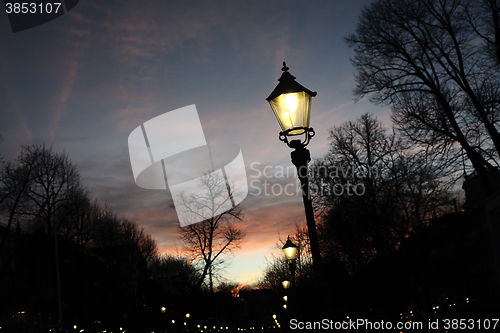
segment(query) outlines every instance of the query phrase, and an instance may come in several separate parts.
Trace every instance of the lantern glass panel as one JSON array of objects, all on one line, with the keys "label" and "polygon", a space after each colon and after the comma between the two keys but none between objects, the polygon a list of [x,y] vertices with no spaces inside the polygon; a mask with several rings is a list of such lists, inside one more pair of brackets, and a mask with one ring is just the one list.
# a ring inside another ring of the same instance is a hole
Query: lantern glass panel
[{"label": "lantern glass panel", "polygon": [[299,135],[305,133],[305,128],[309,127],[310,114],[311,96],[303,91],[301,92],[295,92],[280,95],[269,102],[281,127],[282,131],[288,131],[287,135]]},{"label": "lantern glass panel", "polygon": [[297,248],[298,247],[288,247],[283,249],[285,256],[287,260],[292,260],[296,258]]}]

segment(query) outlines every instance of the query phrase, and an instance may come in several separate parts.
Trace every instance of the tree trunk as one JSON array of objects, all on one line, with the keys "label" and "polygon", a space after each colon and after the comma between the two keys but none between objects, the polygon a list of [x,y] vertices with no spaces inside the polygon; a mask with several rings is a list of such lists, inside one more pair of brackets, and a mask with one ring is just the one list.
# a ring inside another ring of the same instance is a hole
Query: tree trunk
[{"label": "tree trunk", "polygon": [[209,270],[209,280],[210,292],[213,293],[213,281],[212,270],[212,266],[210,263]]}]

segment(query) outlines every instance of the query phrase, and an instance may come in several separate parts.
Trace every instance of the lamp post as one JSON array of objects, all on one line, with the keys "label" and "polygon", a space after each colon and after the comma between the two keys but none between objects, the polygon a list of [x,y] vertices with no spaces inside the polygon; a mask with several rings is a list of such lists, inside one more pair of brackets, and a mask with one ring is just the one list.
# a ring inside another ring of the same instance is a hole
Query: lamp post
[{"label": "lamp post", "polygon": [[290,240],[289,235],[287,241],[284,245],[282,249],[288,262],[292,278],[292,284],[295,289],[295,277],[296,263],[295,261],[298,247]]},{"label": "lamp post", "polygon": [[[285,62],[283,61],[282,76],[278,79],[279,83],[266,100],[268,101],[280,125],[282,130],[279,134],[279,139],[287,144],[289,147],[295,149],[291,153],[291,158],[292,162],[296,167],[301,186],[312,256],[314,273],[317,278],[320,276],[321,262],[316,226],[314,216],[310,194],[308,175],[308,164],[310,160],[310,152],[306,147],[315,133],[313,128],[309,127],[311,100],[317,93],[313,92],[296,82],[294,76],[289,73]],[[304,135],[304,139],[295,139],[289,141],[289,137],[293,137],[299,135]]]}]

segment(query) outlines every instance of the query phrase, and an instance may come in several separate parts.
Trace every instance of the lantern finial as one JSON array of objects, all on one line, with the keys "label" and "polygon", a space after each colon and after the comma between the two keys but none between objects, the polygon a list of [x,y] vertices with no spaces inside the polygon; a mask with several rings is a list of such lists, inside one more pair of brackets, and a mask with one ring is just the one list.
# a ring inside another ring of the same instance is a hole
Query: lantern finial
[{"label": "lantern finial", "polygon": [[281,69],[282,71],[287,72],[289,69],[290,68],[286,66],[286,62],[283,62],[283,68]]}]

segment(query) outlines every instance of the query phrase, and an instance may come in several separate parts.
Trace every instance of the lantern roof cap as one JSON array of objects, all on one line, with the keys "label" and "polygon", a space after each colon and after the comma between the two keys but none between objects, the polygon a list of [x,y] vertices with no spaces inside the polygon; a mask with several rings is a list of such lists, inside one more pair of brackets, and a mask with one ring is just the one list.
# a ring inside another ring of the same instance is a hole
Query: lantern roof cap
[{"label": "lantern roof cap", "polygon": [[297,248],[297,246],[290,240],[289,235],[287,241],[284,245],[282,249],[287,249],[285,248],[293,247]]},{"label": "lantern roof cap", "polygon": [[280,78],[278,79],[279,83],[271,93],[266,100],[269,102],[282,94],[289,93],[299,92],[303,91],[313,97],[317,95],[317,92],[313,92],[310,90],[302,86],[302,85],[295,81],[295,77],[288,72],[289,67],[287,67],[285,62],[283,62],[283,66],[282,70],[283,72]]}]

